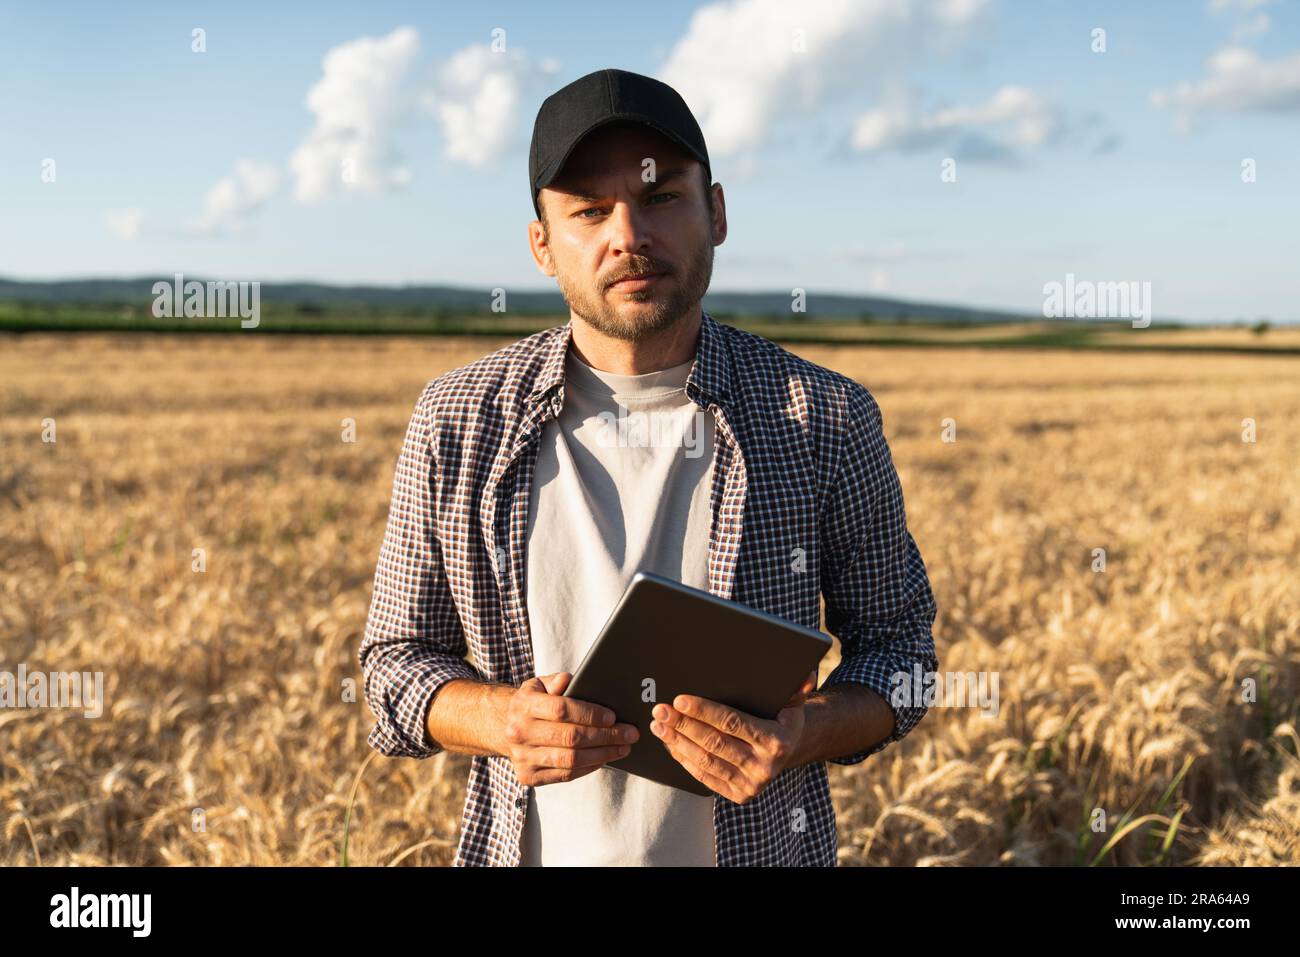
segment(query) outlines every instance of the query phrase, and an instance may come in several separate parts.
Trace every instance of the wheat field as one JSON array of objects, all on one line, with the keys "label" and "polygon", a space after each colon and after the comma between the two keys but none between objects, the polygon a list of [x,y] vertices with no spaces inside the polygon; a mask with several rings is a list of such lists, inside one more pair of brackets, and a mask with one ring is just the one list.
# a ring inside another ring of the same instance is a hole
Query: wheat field
[{"label": "wheat field", "polygon": [[[506,343],[484,338],[54,335],[0,337],[0,669],[103,671],[107,704],[99,719],[57,709],[0,708],[0,864],[337,865],[349,812],[347,859],[352,865],[447,865],[454,854],[468,757],[445,754],[426,761],[370,757],[357,657],[397,454],[415,400],[427,379]],[[877,398],[940,611],[935,630],[942,670],[999,674],[999,711],[935,707],[907,739],[854,767],[830,766],[843,865],[1300,864],[1300,521],[1300,358],[802,346],[792,350],[862,381]]]}]

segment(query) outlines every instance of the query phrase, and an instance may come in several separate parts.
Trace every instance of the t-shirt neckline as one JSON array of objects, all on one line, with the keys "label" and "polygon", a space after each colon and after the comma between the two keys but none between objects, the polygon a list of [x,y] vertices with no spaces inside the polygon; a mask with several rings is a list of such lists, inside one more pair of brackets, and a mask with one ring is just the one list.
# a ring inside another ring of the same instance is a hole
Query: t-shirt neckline
[{"label": "t-shirt neckline", "polygon": [[565,371],[568,382],[581,390],[605,397],[616,396],[638,398],[660,397],[683,391],[695,360],[691,359],[683,363],[663,369],[636,375],[626,375],[595,369],[580,358],[570,349],[566,356]]}]

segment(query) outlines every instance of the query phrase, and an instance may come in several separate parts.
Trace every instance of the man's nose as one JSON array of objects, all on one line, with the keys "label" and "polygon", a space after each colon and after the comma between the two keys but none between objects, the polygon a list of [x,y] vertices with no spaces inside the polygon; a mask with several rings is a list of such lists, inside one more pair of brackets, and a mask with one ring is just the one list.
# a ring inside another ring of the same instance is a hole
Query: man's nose
[{"label": "man's nose", "polygon": [[609,240],[611,250],[617,253],[628,254],[642,253],[650,247],[650,238],[644,213],[636,207],[636,203],[616,202],[613,207],[606,224],[610,231]]}]

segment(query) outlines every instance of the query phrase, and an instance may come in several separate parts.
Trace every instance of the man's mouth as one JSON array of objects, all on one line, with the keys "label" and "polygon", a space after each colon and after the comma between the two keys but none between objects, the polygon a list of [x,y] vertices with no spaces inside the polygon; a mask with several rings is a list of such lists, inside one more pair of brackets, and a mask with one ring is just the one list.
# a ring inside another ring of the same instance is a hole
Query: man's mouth
[{"label": "man's mouth", "polygon": [[626,277],[611,284],[610,289],[622,292],[632,292],[647,289],[664,276],[662,272],[640,273],[631,277]]}]

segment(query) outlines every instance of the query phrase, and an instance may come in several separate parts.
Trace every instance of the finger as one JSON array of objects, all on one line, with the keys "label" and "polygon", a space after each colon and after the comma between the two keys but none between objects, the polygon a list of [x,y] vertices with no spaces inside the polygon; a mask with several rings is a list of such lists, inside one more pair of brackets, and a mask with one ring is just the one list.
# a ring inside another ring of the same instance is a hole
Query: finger
[{"label": "finger", "polygon": [[594,703],[550,693],[527,696],[525,703],[525,713],[530,717],[551,721],[556,721],[594,726],[612,726],[616,719],[614,711]]},{"label": "finger", "polygon": [[526,679],[520,686],[520,690],[537,693],[546,693],[546,689],[545,685],[540,677],[536,676]]},{"label": "finger", "polygon": [[609,747],[576,748],[578,749],[541,747],[531,749],[527,762],[538,768],[559,768],[563,769],[596,768],[610,761],[626,757],[630,750],[629,744]]},{"label": "finger", "polygon": [[803,682],[800,687],[791,697],[784,708],[799,707],[805,703],[809,694],[816,690],[817,672],[815,669]]},{"label": "finger", "polygon": [[681,748],[669,747],[669,752],[678,763],[693,777],[714,792],[723,796],[736,803],[742,803],[749,798],[728,780],[721,778],[692,762],[688,756],[684,754]]},{"label": "finger", "polygon": [[607,746],[634,743],[639,737],[639,731],[633,725],[622,723],[609,727],[596,727],[589,725],[550,721],[542,719],[530,719],[524,722],[521,742],[529,746],[544,746],[568,748]]},{"label": "finger", "polygon": [[564,690],[568,685],[572,677],[570,673],[566,672],[558,672],[553,674],[543,676],[539,679],[544,683],[544,689],[546,693],[555,695],[562,694]]},{"label": "finger", "polygon": [[682,694],[675,697],[671,705],[674,710],[710,725],[753,746],[767,746],[770,734],[761,727],[765,720],[699,696]]},{"label": "finger", "polygon": [[670,707],[668,719],[656,719],[658,724],[672,729],[698,745],[701,749],[717,755],[737,767],[745,767],[754,756],[753,748],[746,742],[727,733],[712,725],[686,715]]},{"label": "finger", "polygon": [[728,782],[706,772],[700,772],[695,778],[712,790],[734,802],[742,804],[751,799],[752,796],[741,791]]},{"label": "finger", "polygon": [[[696,743],[674,729],[659,722],[664,731],[660,739],[679,762],[694,774],[695,770],[719,779],[738,791],[740,785],[746,778],[742,770],[725,759],[706,750]],[[697,775],[697,779],[704,780]]]},{"label": "finger", "polygon": [[562,783],[576,779],[599,770],[599,766],[574,769],[534,769],[530,775],[533,786],[538,786],[555,783]]}]

